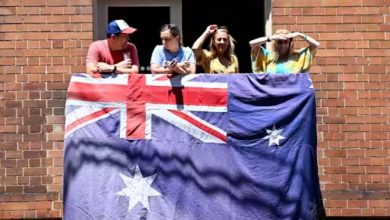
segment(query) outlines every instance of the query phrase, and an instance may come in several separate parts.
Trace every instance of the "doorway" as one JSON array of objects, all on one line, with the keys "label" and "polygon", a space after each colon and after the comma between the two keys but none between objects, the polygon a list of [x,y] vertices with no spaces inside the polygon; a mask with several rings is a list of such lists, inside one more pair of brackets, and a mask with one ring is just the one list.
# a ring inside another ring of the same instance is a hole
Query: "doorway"
[{"label": "doorway", "polygon": [[131,26],[138,29],[135,33],[130,35],[130,42],[136,45],[140,63],[140,73],[150,73],[150,61],[153,49],[156,45],[161,44],[160,35],[160,30],[162,25],[168,23],[176,23],[181,29],[182,23],[182,9],[181,0],[94,0],[94,40],[106,38],[105,29],[108,23],[116,19],[123,19]]},{"label": "doorway", "polygon": [[[265,24],[270,11],[270,0],[261,1],[257,0],[237,1],[221,1],[199,0],[193,1],[171,0],[94,0],[94,39],[105,39],[105,28],[109,22],[115,19],[124,19],[129,25],[138,29],[138,31],[131,35],[130,41],[136,45],[138,50],[140,62],[140,73],[150,73],[150,59],[153,49],[157,44],[161,44],[159,33],[161,26],[166,23],[173,23],[179,26],[183,34],[183,41],[185,46],[191,47],[194,42],[210,23],[228,27],[230,34],[236,39],[236,47],[235,51],[238,58],[241,73],[248,73],[252,72],[251,68],[249,40],[257,37],[264,36],[266,32]],[[197,73],[205,72],[201,68],[197,66]],[[205,48],[209,42],[205,42]]]},{"label": "doorway", "polygon": [[[134,43],[138,49],[138,53],[140,65],[140,73],[150,73],[150,63],[151,55],[155,46],[161,43],[159,31],[162,25],[170,22],[170,11],[169,7],[164,7],[108,7],[108,21],[119,19],[123,19],[131,26],[137,28],[137,31],[133,34],[130,35],[130,42]],[[146,14],[148,14],[148,19],[138,19],[144,17]]]},{"label": "doorway", "polygon": [[[215,24],[228,27],[229,32],[236,41],[236,47],[235,51],[239,61],[239,68],[241,73],[251,73],[250,50],[249,41],[254,38],[264,36],[265,32],[264,13],[264,2],[257,0],[235,1],[221,1],[197,0],[195,1],[183,1],[183,39],[185,45],[192,46],[193,42],[202,34],[208,25]],[[197,73],[203,70],[199,67],[197,67]],[[209,41],[205,41],[204,47],[206,47]]]}]

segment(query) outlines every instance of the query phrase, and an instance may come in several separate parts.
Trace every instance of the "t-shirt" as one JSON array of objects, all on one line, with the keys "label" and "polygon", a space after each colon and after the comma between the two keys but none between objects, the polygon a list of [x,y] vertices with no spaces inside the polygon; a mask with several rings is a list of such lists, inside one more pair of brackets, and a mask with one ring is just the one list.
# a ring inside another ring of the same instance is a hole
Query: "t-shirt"
[{"label": "t-shirt", "polygon": [[194,54],[192,50],[188,47],[180,47],[177,53],[172,53],[166,49],[163,45],[158,45],[154,48],[151,59],[151,64],[158,64],[161,66],[169,66],[173,59],[175,59],[179,62],[186,61],[188,61],[193,64],[196,64]]},{"label": "t-shirt", "polygon": [[130,58],[132,63],[132,65],[136,65],[139,66],[139,62],[137,50],[135,45],[131,43],[128,42],[126,48],[122,50],[116,51],[111,50],[108,46],[108,44],[107,40],[99,40],[92,43],[89,48],[86,60],[87,63],[91,62],[95,63],[99,62],[103,62],[112,65],[122,61],[126,58]]},{"label": "t-shirt", "polygon": [[315,53],[311,51],[310,47],[302,48],[299,50],[295,51],[290,55],[288,56],[287,60],[280,61],[276,61],[276,53],[269,51],[263,47],[259,47],[259,49],[255,49],[251,51],[252,67],[252,71],[255,73],[264,73],[283,74],[287,74],[292,73],[292,74],[308,72],[312,63],[313,58]]},{"label": "t-shirt", "polygon": [[201,50],[193,50],[195,51],[196,59],[198,65],[202,66],[202,67],[206,73],[238,73],[239,69],[238,66],[238,60],[236,56],[232,54],[232,59],[231,63],[227,66],[223,65],[216,56],[216,58],[212,58],[212,54],[210,51],[203,49],[199,49]]}]

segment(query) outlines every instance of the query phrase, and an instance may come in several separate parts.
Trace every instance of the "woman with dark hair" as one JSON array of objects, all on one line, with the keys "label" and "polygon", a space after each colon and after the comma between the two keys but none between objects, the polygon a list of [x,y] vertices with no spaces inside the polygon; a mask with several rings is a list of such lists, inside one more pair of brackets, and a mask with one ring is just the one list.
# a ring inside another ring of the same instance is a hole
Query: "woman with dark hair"
[{"label": "woman with dark hair", "polygon": [[[219,27],[214,24],[208,26],[201,36],[195,41],[192,47],[195,54],[196,60],[198,65],[202,66],[203,70],[208,73],[239,73],[238,59],[234,53],[235,41],[232,36],[228,32],[227,27]],[[209,50],[202,49],[203,44],[208,37],[210,37]]]},{"label": "woman with dark hair", "polygon": [[154,48],[151,59],[151,72],[159,74],[186,74],[195,73],[196,69],[196,65],[193,51],[188,47],[184,47],[182,41],[180,30],[177,25],[171,24],[166,24],[161,27],[160,33],[160,37],[162,41],[162,45],[158,45]]},{"label": "woman with dark hair", "polygon": [[[285,29],[278,29],[274,35],[257,38],[249,42],[251,49],[252,71],[255,73],[271,73],[275,74],[304,73],[309,71],[311,65],[317,48],[320,44],[318,41],[305,34],[297,32],[291,32]],[[300,37],[310,45],[306,47],[298,50],[294,50],[293,38]],[[271,42],[271,51],[266,50],[262,45],[267,42]]]}]

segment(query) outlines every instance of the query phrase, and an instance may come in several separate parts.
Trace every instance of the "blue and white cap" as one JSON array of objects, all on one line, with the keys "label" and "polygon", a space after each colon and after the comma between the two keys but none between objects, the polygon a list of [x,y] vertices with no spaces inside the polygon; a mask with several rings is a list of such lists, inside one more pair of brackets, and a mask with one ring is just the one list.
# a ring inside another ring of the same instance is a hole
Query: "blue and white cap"
[{"label": "blue and white cap", "polygon": [[106,29],[106,33],[109,34],[117,34],[119,33],[130,34],[136,31],[138,29],[129,26],[124,20],[114,20],[109,23]]}]

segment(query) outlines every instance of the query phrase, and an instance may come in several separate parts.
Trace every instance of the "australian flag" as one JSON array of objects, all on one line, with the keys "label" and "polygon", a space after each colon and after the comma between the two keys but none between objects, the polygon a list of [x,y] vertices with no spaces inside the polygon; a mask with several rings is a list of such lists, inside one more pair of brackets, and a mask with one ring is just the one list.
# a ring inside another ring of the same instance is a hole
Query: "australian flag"
[{"label": "australian flag", "polygon": [[224,220],[275,219],[317,219],[322,206],[317,169],[315,92],[308,74],[275,75],[263,74],[245,74],[223,75],[195,74],[183,76],[157,75],[110,75],[97,78],[82,74],[76,74],[71,78],[66,106],[66,122],[63,195],[64,207],[64,220],[139,219],[168,220],[172,219],[185,220],[199,219]]}]

